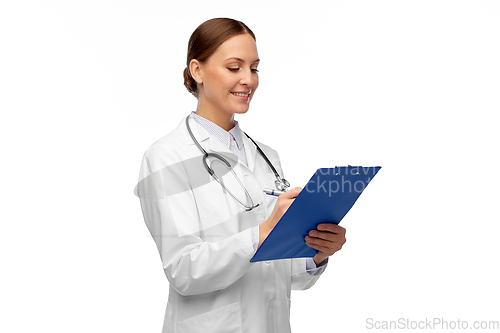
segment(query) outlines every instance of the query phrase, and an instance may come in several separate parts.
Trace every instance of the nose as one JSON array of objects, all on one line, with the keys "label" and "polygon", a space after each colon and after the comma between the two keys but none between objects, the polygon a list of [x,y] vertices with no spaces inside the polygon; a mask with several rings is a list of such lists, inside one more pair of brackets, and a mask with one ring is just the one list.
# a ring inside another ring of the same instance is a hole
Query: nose
[{"label": "nose", "polygon": [[242,75],[240,79],[240,84],[250,87],[252,87],[254,83],[253,73],[252,72],[250,68],[249,68],[242,71]]}]

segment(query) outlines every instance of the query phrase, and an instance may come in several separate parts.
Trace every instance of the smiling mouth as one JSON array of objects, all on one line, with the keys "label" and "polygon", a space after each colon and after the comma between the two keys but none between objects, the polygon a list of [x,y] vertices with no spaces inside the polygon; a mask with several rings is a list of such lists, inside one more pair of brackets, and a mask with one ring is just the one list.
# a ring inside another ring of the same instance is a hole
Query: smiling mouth
[{"label": "smiling mouth", "polygon": [[232,92],[230,93],[236,96],[245,97],[249,97],[250,93],[238,93]]}]

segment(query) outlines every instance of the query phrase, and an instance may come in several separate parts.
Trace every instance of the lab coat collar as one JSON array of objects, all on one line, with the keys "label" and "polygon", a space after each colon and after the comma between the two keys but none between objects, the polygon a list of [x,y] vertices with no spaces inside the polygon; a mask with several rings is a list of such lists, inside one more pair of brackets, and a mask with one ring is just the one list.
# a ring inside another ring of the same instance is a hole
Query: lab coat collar
[{"label": "lab coat collar", "polygon": [[[229,148],[223,144],[220,140],[212,135],[201,125],[197,123],[194,119],[190,118],[189,123],[194,136],[203,148],[208,152],[224,152],[232,154]],[[239,160],[238,161],[242,168],[247,168],[253,172],[255,167],[256,148],[254,143],[249,139],[246,136],[242,131],[241,137],[244,144],[248,167],[246,166]],[[187,145],[196,145],[190,136],[185,123],[185,117],[177,128],[182,131],[185,135]]]},{"label": "lab coat collar", "polygon": [[[256,214],[264,209],[262,205],[263,201],[263,197],[262,190],[257,180],[253,175],[255,167],[255,160],[256,149],[254,144],[242,133],[242,141],[244,142],[248,167],[245,165],[238,159],[238,164],[233,168],[238,178],[243,182],[255,204],[261,205],[261,207],[253,210],[253,214]],[[229,153],[236,157],[219,139],[212,135],[192,118],[189,118],[189,124],[193,133],[193,134],[200,144],[207,152],[224,153]],[[180,137],[188,147],[194,146],[193,150],[201,153],[188,132],[184,118],[176,129],[181,134]]]}]

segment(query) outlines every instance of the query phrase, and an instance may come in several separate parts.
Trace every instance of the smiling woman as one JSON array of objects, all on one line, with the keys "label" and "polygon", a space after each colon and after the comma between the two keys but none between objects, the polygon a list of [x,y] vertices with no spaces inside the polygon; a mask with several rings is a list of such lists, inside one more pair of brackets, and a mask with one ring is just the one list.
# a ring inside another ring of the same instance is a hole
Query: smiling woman
[{"label": "smiling woman", "polygon": [[[184,74],[186,88],[198,98],[197,114],[202,117],[218,124],[219,122],[227,132],[234,126],[234,113],[244,113],[248,111],[250,102],[258,86],[259,81],[257,67],[259,63],[255,35],[246,25],[237,21],[222,22],[216,19],[208,21],[198,27],[193,34],[189,43],[190,47],[188,52],[187,67]],[[220,35],[216,34],[224,27],[228,29],[223,23],[230,24],[232,29]],[[222,35],[228,39],[220,38]]]},{"label": "smiling woman", "polygon": [[170,286],[163,332],[192,333],[290,332],[290,289],[306,289],[312,286],[326,268],[328,256],[340,249],[345,240],[345,229],[329,222],[324,230],[312,230],[305,239],[305,243],[318,251],[315,257],[253,263],[249,261],[299,193],[301,188],[292,189],[277,197],[264,194],[263,189],[276,187],[285,191],[289,184],[282,178],[283,174],[277,152],[264,144],[255,142],[241,130],[233,116],[246,113],[259,83],[258,70],[259,60],[254,33],[244,24],[233,19],[221,18],[207,21],[196,28],[189,41],[187,61],[184,73],[185,86],[197,99],[197,109],[184,119],[174,131],[155,142],[144,154],[137,193],[140,198],[145,222],[157,245]]}]

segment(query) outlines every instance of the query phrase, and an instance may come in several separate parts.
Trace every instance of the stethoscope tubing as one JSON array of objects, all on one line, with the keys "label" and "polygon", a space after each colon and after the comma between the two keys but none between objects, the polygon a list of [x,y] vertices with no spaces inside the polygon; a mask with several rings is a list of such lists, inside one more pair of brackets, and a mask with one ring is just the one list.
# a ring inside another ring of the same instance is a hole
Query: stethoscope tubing
[{"label": "stethoscope tubing", "polygon": [[[259,206],[260,204],[254,205],[253,201],[248,191],[241,181],[237,176],[234,171],[231,167],[230,163],[221,155],[217,153],[208,153],[200,144],[196,139],[190,127],[189,122],[189,115],[186,119],[186,126],[190,135],[194,142],[203,154],[204,155],[202,159],[204,165],[207,171],[216,181],[220,183],[223,188],[236,200],[245,207],[247,211],[251,210]],[[223,162],[231,171],[245,192],[246,196],[250,198],[251,206],[248,206],[240,201],[224,184],[217,176],[213,170],[208,164],[206,159],[211,156],[214,157]],[[284,179],[280,177],[278,173],[270,161],[265,154],[258,145],[247,133],[243,132],[255,145],[259,153],[264,159],[268,165],[275,175],[276,179],[275,183],[276,187],[280,190],[286,190],[286,188],[290,186],[288,182]]]}]

